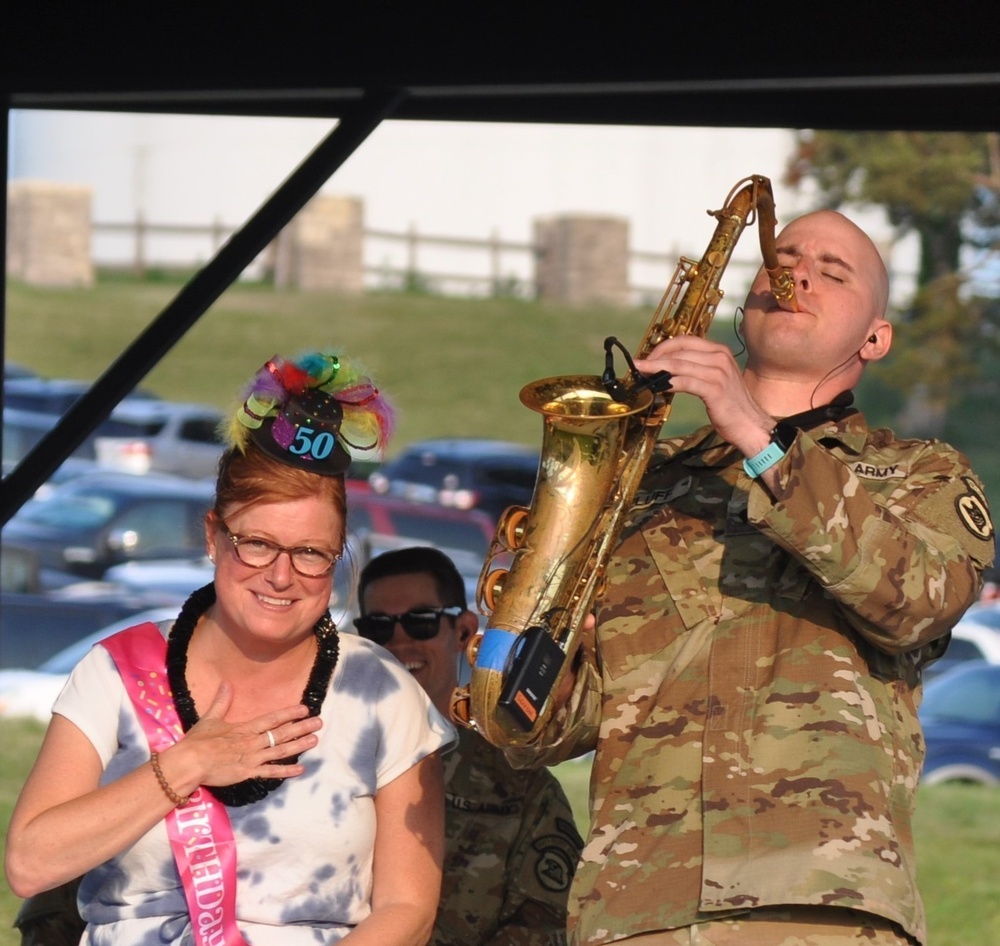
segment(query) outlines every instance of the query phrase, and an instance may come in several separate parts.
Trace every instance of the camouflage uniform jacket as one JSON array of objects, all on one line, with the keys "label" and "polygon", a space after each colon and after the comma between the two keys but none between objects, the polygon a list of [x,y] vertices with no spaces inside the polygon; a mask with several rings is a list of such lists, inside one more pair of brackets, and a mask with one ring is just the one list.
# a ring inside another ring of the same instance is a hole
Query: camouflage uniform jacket
[{"label": "camouflage uniform jacket", "polygon": [[921,666],[944,650],[950,629],[978,593],[980,571],[993,557],[993,531],[981,486],[963,457],[945,444],[898,440],[888,430],[870,430],[858,413],[799,434],[778,467],[777,496],[742,471],[742,456],[708,429],[662,444],[647,472],[608,569],[608,588],[598,603],[596,641],[585,640],[573,695],[532,750],[508,751],[515,764],[551,763],[596,747],[592,787],[592,825],[574,883],[570,928],[572,942],[596,944],[766,905],[806,904],[850,907],[887,917],[922,942],[926,926],[915,883],[911,817],[924,749],[917,717]]},{"label": "camouflage uniform jacket", "polygon": [[565,943],[569,887],[582,845],[568,801],[558,781],[548,770],[522,771],[513,770],[501,752],[472,731],[459,730],[459,745],[445,756],[446,842],[442,896],[430,946],[557,946]]}]

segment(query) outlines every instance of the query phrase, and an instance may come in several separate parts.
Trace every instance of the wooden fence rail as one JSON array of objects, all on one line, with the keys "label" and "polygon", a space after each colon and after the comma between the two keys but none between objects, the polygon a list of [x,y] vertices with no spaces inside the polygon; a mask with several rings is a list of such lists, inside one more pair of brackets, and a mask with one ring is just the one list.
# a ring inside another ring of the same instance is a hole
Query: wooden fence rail
[{"label": "wooden fence rail", "polygon": [[[483,238],[420,232],[414,223],[403,231],[365,227],[363,199],[321,193],[311,200],[249,268],[246,276],[271,280],[277,289],[360,292],[370,289],[408,289],[443,294],[517,296],[580,304],[655,304],[674,271],[679,253],[633,250],[628,219],[620,216],[574,212],[534,218],[530,241],[502,239],[497,228]],[[91,285],[95,269],[123,269],[142,279],[157,271],[189,274],[217,253],[238,229],[218,218],[206,223],[156,222],[140,212],[131,220],[93,220],[90,189],[73,185],[23,181],[8,184],[8,276],[38,285]],[[752,266],[735,262],[731,265],[748,284]]]},{"label": "wooden fence rail", "polygon": [[[404,232],[377,228],[363,228],[365,285],[386,288],[421,288],[444,293],[534,296],[538,293],[536,263],[540,248],[536,243],[503,239],[495,229],[488,237],[462,237],[423,233],[413,224]],[[97,259],[95,263],[99,269],[123,269],[143,278],[151,270],[181,270],[200,265],[198,247],[214,254],[237,228],[217,219],[208,224],[154,223],[140,214],[134,221],[95,221],[92,225],[94,235],[117,235],[129,238],[131,246],[130,258],[116,264]],[[630,276],[628,290],[631,303],[647,304],[658,299],[671,276],[679,254],[628,249]],[[201,241],[191,249],[190,256],[161,253],[158,260],[150,251],[150,241],[162,237]],[[459,271],[454,262],[466,253],[477,259],[473,271]],[[426,263],[427,256],[450,250],[449,265]],[[273,245],[261,262],[263,276],[273,272]],[[389,251],[390,256],[376,263],[380,247]],[[641,269],[644,278],[631,278],[634,269]]]}]

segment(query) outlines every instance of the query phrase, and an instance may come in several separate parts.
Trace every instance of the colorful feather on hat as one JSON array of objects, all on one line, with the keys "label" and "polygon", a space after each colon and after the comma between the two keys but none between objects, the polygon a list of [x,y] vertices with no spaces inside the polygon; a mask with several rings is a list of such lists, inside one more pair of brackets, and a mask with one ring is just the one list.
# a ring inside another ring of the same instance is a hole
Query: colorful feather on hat
[{"label": "colorful feather on hat", "polygon": [[265,418],[277,415],[288,399],[309,390],[319,389],[332,396],[340,403],[344,414],[339,436],[345,445],[357,449],[384,449],[395,428],[395,410],[391,403],[375,386],[359,366],[346,356],[329,351],[314,351],[300,354],[290,361],[276,354],[264,364],[244,389],[238,406],[231,414],[222,431],[226,443],[241,451],[245,450],[252,430],[261,426]]}]

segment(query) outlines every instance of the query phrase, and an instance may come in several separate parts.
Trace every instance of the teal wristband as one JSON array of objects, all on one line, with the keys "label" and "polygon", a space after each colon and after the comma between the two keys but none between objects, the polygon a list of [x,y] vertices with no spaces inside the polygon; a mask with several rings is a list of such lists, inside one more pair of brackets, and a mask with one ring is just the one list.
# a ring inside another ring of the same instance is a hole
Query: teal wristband
[{"label": "teal wristband", "polygon": [[785,456],[785,449],[778,443],[772,440],[764,449],[754,456],[743,460],[744,471],[752,478],[756,478],[774,465]]}]

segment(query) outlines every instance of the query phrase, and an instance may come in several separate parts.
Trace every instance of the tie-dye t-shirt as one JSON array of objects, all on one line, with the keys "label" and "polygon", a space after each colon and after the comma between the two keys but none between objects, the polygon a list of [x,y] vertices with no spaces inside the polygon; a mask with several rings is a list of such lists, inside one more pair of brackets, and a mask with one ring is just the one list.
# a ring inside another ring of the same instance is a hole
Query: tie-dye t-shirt
[{"label": "tie-dye t-shirt", "polygon": [[[334,943],[369,915],[375,826],[374,793],[429,754],[453,742],[454,732],[407,671],[385,650],[353,635],[341,634],[339,659],[323,709],[319,745],[301,756],[307,772],[286,781],[262,801],[228,810],[237,850],[237,925],[250,946],[299,946]],[[80,888],[79,907],[88,925],[82,946],[154,946],[193,943],[187,906],[163,821],[125,852],[88,873]],[[53,709],[76,724],[93,743],[105,767],[102,783],[111,782],[149,760],[148,744],[110,655],[98,645],[75,669]]]}]

